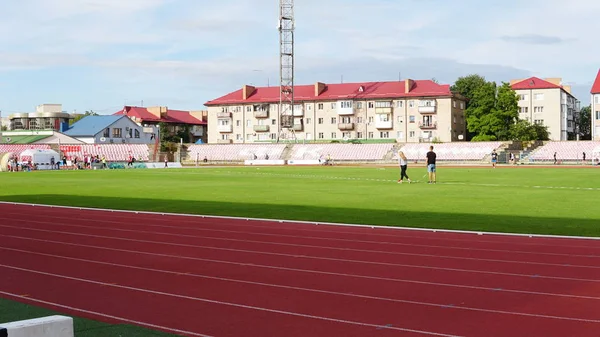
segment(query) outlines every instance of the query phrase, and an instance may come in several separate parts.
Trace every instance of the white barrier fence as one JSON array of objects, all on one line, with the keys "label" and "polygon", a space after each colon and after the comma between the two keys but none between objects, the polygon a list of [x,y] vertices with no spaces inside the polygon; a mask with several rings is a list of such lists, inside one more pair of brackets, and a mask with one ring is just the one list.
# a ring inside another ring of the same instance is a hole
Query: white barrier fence
[{"label": "white barrier fence", "polygon": [[244,165],[250,165],[248,166],[257,165],[285,165],[285,160],[245,160],[244,163]]},{"label": "white barrier fence", "polygon": [[71,317],[55,315],[51,316],[33,319],[6,323],[0,323],[0,337],[74,337],[73,319]]}]

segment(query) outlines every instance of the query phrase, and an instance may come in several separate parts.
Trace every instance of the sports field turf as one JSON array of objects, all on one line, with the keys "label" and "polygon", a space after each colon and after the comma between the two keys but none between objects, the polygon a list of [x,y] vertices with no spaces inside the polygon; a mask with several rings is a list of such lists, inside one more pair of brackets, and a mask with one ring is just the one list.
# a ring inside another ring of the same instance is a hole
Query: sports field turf
[{"label": "sports field turf", "polygon": [[600,236],[600,213],[597,209],[600,192],[600,169],[548,168],[442,168],[438,172],[438,185],[427,185],[423,167],[411,167],[408,172],[412,179],[421,181],[414,184],[396,184],[399,173],[396,167],[240,167],[160,170],[124,170],[9,173],[0,175],[0,200],[9,201],[90,207],[252,217],[349,223],[504,232],[569,235]]},{"label": "sports field turf", "polygon": [[[600,169],[546,168],[446,168],[441,166],[438,173],[438,185],[427,185],[423,167],[411,167],[408,173],[417,184],[397,184],[398,168],[358,167],[242,167],[153,170],[63,171],[0,174],[0,200],[5,201],[105,208],[236,216],[365,224],[524,233],[600,236],[600,213],[597,209],[600,192]],[[90,337],[109,336],[168,336],[136,327],[107,324],[76,318],[77,336]],[[50,311],[0,299],[0,315],[4,322],[50,315]],[[64,219],[70,219],[68,209]]]}]

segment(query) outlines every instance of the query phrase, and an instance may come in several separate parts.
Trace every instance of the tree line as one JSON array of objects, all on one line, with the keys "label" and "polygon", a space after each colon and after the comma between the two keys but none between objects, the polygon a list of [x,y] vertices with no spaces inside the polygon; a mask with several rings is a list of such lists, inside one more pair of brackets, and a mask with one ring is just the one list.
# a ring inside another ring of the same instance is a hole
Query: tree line
[{"label": "tree line", "polygon": [[[503,82],[499,85],[475,73],[464,77],[460,77],[451,88],[452,92],[459,94],[467,99],[465,113],[468,133],[467,140],[476,141],[518,141],[549,140],[548,127],[519,118],[519,108],[518,104],[519,98],[515,91],[511,88],[510,83]],[[591,107],[583,107],[581,112],[575,115],[575,128],[579,133],[581,139],[591,139],[590,118]],[[570,139],[576,139],[576,133],[568,135]]]}]

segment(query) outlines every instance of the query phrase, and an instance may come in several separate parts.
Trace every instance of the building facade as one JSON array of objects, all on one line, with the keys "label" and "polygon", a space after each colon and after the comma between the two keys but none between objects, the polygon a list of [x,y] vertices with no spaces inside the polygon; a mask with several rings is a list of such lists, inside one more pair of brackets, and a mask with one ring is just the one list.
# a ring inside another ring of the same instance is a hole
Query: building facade
[{"label": "building facade", "polygon": [[[295,139],[309,141],[360,140],[373,141],[382,140],[404,142],[427,142],[434,141],[449,142],[466,140],[466,126],[464,113],[465,99],[451,92],[448,85],[441,85],[429,80],[417,81],[408,79],[403,81],[332,84],[318,82],[313,85],[303,85],[294,87],[295,105],[293,110]],[[280,131],[279,110],[279,87],[256,87],[245,85],[242,89],[208,102],[208,143],[248,143],[277,140]]]},{"label": "building facade", "polygon": [[592,140],[600,140],[600,69],[592,87],[591,92],[591,126]]},{"label": "building facade", "polygon": [[36,112],[32,113],[16,113],[12,114],[8,117],[9,121],[9,130],[48,130],[59,131],[64,128],[65,122],[67,126],[69,122],[73,118],[70,114],[63,112],[61,104],[44,104],[36,106]]},{"label": "building facade", "polygon": [[554,78],[542,79],[535,77],[531,78],[511,81],[511,87],[517,94],[519,98],[519,118],[536,124],[540,124],[548,127],[549,135],[550,140],[557,141],[569,140],[570,136],[574,137],[575,129],[575,116],[580,110],[580,102],[572,95],[570,86],[562,85],[560,78]]},{"label": "building facade", "polygon": [[198,111],[187,111],[170,109],[166,106],[146,107],[127,106],[113,115],[122,115],[127,116],[132,120],[142,126],[158,126],[159,122],[165,125],[166,131],[171,134],[176,134],[182,130],[188,130],[190,141],[194,143],[199,141],[203,142],[207,142],[207,112],[202,110]]},{"label": "building facade", "polygon": [[144,127],[136,123],[126,116],[111,115],[109,116],[87,116],[72,125],[69,129],[64,132],[68,136],[73,137],[86,144],[154,144],[158,133],[156,126],[148,126]]}]

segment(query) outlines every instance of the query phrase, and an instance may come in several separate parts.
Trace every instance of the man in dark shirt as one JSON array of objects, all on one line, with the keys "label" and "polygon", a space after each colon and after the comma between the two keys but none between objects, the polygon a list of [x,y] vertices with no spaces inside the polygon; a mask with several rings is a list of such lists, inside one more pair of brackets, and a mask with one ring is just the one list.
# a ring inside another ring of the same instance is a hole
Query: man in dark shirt
[{"label": "man in dark shirt", "polygon": [[495,149],[494,149],[491,155],[491,159],[493,167],[494,168],[496,168],[496,164],[498,159],[498,155]]},{"label": "man in dark shirt", "polygon": [[436,182],[436,154],[433,150],[433,146],[430,146],[430,151],[426,153],[427,161],[427,168],[429,176],[429,180],[428,183],[431,184],[435,184]]}]

